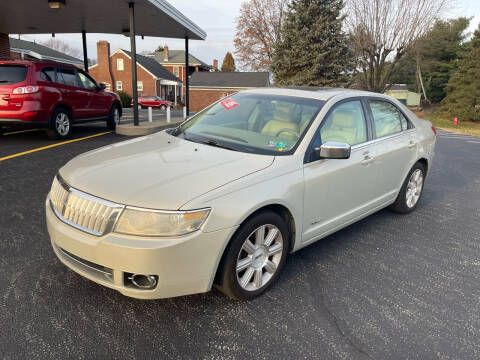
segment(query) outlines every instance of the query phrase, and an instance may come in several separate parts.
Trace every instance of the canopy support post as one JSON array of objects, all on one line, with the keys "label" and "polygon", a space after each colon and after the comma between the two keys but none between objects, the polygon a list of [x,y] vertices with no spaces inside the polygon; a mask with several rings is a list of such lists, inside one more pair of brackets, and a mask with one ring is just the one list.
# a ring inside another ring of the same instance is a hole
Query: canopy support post
[{"label": "canopy support post", "polygon": [[139,124],[138,97],[137,82],[137,68],[136,53],[136,49],[135,34],[136,36],[135,27],[135,22],[134,3],[130,1],[129,6],[129,15],[130,37],[131,54],[132,72],[132,90],[133,106],[134,126],[138,126]]},{"label": "canopy support post", "polygon": [[89,70],[87,49],[86,38],[86,31],[84,30],[82,30],[82,36],[83,50],[84,66],[84,70],[88,73]]},{"label": "canopy support post", "polygon": [[189,52],[188,45],[189,47],[188,37],[185,37],[185,77],[186,95],[185,100],[186,110],[187,118],[189,115]]}]

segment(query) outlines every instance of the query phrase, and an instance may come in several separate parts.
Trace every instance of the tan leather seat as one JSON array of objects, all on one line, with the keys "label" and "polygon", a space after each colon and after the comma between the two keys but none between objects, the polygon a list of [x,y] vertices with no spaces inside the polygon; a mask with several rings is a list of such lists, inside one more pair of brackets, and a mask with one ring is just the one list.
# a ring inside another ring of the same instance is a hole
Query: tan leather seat
[{"label": "tan leather seat", "polygon": [[[269,136],[277,137],[277,135],[280,131],[285,129],[292,130],[298,134],[299,131],[298,124],[291,121],[293,117],[291,108],[284,105],[276,104],[273,117],[273,120],[268,121],[261,131],[262,134],[271,135]],[[299,138],[290,132],[282,132],[280,137],[286,137],[294,139]]]},{"label": "tan leather seat", "polygon": [[330,125],[327,129],[322,129],[321,135],[323,143],[330,141],[341,142],[346,143],[352,145],[361,142],[362,140],[358,138],[363,134],[358,134],[356,127],[355,119],[353,113],[348,111],[340,111],[342,110],[334,112]]}]

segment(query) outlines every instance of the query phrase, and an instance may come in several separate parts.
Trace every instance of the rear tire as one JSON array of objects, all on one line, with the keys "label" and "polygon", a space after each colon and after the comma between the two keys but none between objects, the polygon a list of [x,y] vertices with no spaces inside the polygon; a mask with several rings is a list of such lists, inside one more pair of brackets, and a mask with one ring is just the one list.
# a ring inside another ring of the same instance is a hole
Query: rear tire
[{"label": "rear tire", "polygon": [[420,200],[423,193],[424,184],[426,172],[425,166],[418,161],[409,172],[395,201],[388,209],[400,214],[406,214],[415,210]]},{"label": "rear tire", "polygon": [[120,110],[118,105],[114,104],[111,108],[109,114],[109,116],[107,120],[107,127],[112,130],[115,130],[117,125],[120,123]]},{"label": "rear tire", "polygon": [[50,121],[50,126],[47,130],[47,135],[52,139],[64,139],[68,138],[71,134],[72,123],[70,111],[66,108],[60,107],[53,112]]},{"label": "rear tire", "polygon": [[165,105],[161,105],[160,108],[160,110],[166,110],[166,106]]},{"label": "rear tire", "polygon": [[284,265],[289,248],[289,234],[287,226],[281,216],[271,211],[264,211],[248,220],[240,227],[231,240],[226,250],[219,269],[216,287],[230,298],[241,300],[250,300],[260,295],[276,281]]}]

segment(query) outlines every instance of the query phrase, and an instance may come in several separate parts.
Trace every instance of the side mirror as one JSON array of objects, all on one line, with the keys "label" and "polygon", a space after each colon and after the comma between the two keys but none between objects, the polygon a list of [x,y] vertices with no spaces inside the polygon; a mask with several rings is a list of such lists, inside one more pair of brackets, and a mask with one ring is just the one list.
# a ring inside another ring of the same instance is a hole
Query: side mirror
[{"label": "side mirror", "polygon": [[99,86],[99,90],[102,91],[106,89],[106,84],[104,83],[100,83]]},{"label": "side mirror", "polygon": [[351,151],[351,147],[349,144],[329,141],[321,145],[320,148],[316,148],[315,150],[321,159],[349,159]]}]

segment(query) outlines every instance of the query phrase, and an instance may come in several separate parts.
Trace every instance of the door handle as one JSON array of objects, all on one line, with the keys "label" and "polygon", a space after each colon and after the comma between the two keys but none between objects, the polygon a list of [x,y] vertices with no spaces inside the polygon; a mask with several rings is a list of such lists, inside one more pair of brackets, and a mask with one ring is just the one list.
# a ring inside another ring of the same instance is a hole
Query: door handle
[{"label": "door handle", "polygon": [[374,159],[367,155],[366,155],[362,161],[361,162],[362,165],[368,165],[374,161]]},{"label": "door handle", "polygon": [[412,148],[415,147],[416,143],[415,142],[411,140],[408,145],[408,148]]}]

